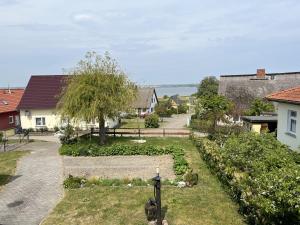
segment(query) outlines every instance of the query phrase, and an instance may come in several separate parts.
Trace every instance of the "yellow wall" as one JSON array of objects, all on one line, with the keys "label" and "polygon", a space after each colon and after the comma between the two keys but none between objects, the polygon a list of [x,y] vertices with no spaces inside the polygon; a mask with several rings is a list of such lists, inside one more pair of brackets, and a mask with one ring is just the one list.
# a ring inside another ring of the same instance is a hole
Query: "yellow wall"
[{"label": "yellow wall", "polygon": [[[57,113],[55,109],[46,109],[42,110],[28,110],[29,114],[26,115],[25,110],[20,110],[20,115],[21,125],[23,129],[27,129],[31,128],[36,129],[40,127],[36,125],[36,118],[39,117],[45,117],[45,126],[40,126],[43,127],[47,127],[48,129],[52,129],[57,126],[57,127],[61,127],[63,125],[61,120],[61,116]],[[84,130],[88,129],[92,127],[98,127],[98,123],[87,123],[83,121],[79,121],[81,122],[71,122],[72,125],[81,129]],[[106,126],[110,127],[114,127],[118,124],[118,120],[107,119],[106,122]]]},{"label": "yellow wall", "polygon": [[256,133],[260,133],[261,131],[261,124],[252,124],[251,128],[251,132],[252,131]]}]

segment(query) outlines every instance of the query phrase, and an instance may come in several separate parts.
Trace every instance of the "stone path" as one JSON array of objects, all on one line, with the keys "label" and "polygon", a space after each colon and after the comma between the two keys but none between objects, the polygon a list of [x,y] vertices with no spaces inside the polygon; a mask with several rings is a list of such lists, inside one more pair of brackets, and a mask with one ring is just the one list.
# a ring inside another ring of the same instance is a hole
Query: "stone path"
[{"label": "stone path", "polygon": [[160,175],[165,179],[169,179],[174,180],[176,177],[173,170],[173,160],[171,155],[164,155],[160,156],[115,156],[93,157],[73,157],[65,156],[63,160],[64,162],[64,176],[66,177],[70,174],[74,176],[94,177],[111,178],[115,178],[119,179],[126,178],[136,178],[149,179],[155,176],[157,167],[161,168],[160,169]]},{"label": "stone path", "polygon": [[21,147],[19,150],[30,150],[31,154],[27,155],[21,159],[18,163],[16,174],[13,180],[4,187],[0,194],[0,225],[39,225],[43,218],[47,216],[63,196],[63,189],[62,185],[63,179],[63,173],[62,160],[57,151],[59,147],[59,143],[51,142],[33,142]]}]

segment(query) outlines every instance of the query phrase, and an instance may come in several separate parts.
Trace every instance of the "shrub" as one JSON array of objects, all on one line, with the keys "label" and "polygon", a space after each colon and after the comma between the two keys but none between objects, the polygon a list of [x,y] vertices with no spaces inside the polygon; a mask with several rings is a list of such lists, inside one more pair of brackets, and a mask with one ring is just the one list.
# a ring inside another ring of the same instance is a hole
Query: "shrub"
[{"label": "shrub", "polygon": [[84,178],[78,177],[74,177],[70,175],[69,176],[66,180],[65,179],[63,184],[65,188],[72,189],[80,188],[86,181]]},{"label": "shrub", "polygon": [[67,126],[62,128],[63,134],[64,135],[60,136],[60,140],[62,144],[71,144],[74,140],[73,138],[75,131],[73,127],[74,126],[68,125]]},{"label": "shrub", "polygon": [[259,224],[263,225],[272,224],[299,224],[300,218],[300,167],[294,160],[293,155],[287,147],[278,142],[272,134],[265,134],[259,135],[252,133],[243,133],[243,134],[230,136],[222,147],[207,139],[196,139],[196,145],[209,166],[214,170],[222,182],[229,186],[232,195],[240,204],[241,212],[246,215],[251,224]]},{"label": "shrub", "polygon": [[54,132],[58,132],[60,130],[58,126],[56,126],[52,129],[54,129]]},{"label": "shrub", "polygon": [[183,114],[187,113],[188,109],[188,106],[186,104],[182,104],[178,106],[178,114]]},{"label": "shrub", "polygon": [[158,128],[159,126],[159,116],[156,114],[150,114],[152,115],[147,115],[145,118],[145,128]]},{"label": "shrub", "polygon": [[195,130],[205,133],[211,133],[213,129],[213,121],[207,120],[197,119],[192,119],[195,117],[192,117],[191,123],[190,126],[193,130]]},{"label": "shrub", "polygon": [[197,173],[193,173],[193,172],[192,168],[191,170],[188,170],[184,177],[184,181],[185,181],[187,186],[190,187],[191,187],[198,184],[198,175]]}]

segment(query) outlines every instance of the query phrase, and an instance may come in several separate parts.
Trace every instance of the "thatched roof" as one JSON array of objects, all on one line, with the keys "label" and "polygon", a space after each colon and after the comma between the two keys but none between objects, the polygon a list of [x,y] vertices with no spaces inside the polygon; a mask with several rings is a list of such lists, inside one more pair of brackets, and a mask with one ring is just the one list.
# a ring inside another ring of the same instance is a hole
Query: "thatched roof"
[{"label": "thatched roof", "polygon": [[149,88],[143,87],[145,88],[139,88],[138,90],[137,97],[134,103],[133,102],[133,107],[137,109],[138,108],[146,108],[150,107],[151,101],[154,93],[157,100],[156,91],[155,93],[155,88]]}]

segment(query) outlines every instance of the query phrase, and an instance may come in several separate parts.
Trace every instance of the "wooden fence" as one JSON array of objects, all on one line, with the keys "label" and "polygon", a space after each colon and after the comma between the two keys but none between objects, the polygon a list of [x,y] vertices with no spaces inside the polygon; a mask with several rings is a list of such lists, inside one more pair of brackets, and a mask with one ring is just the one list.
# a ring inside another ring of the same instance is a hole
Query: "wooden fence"
[{"label": "wooden fence", "polygon": [[[171,136],[189,136],[191,132],[187,129],[169,128],[110,128],[106,130],[106,134],[114,136],[114,137],[119,136],[140,136],[138,137],[145,136],[158,136],[162,137]],[[98,128],[91,128],[91,135],[100,133]]]}]

